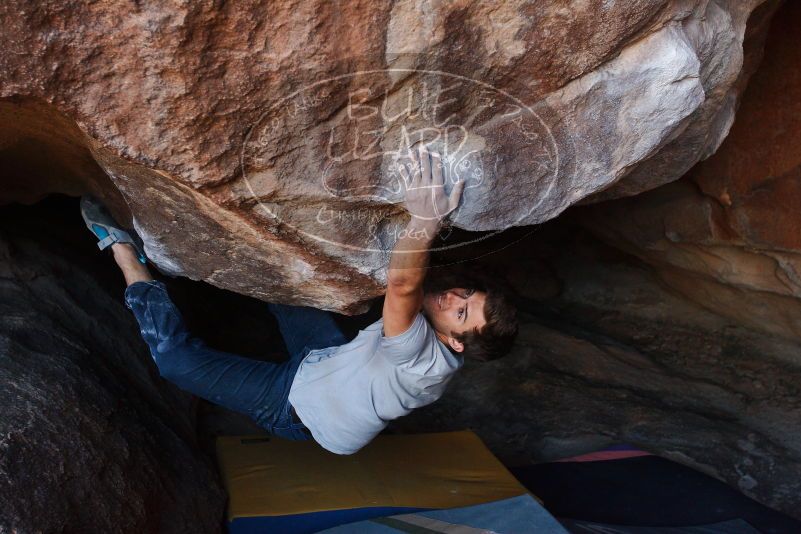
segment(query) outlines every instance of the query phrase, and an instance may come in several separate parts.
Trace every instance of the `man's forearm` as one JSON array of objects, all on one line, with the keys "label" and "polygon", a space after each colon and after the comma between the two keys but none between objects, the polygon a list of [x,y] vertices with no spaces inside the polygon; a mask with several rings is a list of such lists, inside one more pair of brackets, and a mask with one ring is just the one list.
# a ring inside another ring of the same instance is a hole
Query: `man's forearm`
[{"label": "man's forearm", "polygon": [[410,290],[419,289],[422,285],[428,264],[430,247],[440,228],[440,222],[436,220],[424,220],[413,216],[405,230],[400,236],[392,252],[387,276],[388,284],[403,286]]}]

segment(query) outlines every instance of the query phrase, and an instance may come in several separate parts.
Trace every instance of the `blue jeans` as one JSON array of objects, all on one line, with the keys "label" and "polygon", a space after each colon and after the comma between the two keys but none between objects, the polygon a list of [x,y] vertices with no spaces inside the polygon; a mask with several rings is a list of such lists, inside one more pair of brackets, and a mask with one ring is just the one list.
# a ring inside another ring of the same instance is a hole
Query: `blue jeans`
[{"label": "blue jeans", "polygon": [[311,439],[303,423],[293,422],[288,394],[301,360],[312,350],[348,343],[329,313],[313,308],[268,304],[270,311],[275,315],[290,355],[287,361],[280,363],[263,362],[212,349],[188,332],[179,311],[170,299],[164,285],[157,281],[132,283],[125,291],[125,303],[133,312],[140,326],[141,333],[162,376],[184,390],[235,411],[247,414],[272,434],[289,439],[300,440]]}]

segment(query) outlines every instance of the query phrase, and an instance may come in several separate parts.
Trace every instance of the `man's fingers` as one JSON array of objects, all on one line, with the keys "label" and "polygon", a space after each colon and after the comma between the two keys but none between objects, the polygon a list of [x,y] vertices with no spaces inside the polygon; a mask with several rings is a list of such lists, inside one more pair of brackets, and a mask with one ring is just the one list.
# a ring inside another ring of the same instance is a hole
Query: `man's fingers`
[{"label": "man's fingers", "polygon": [[402,178],[405,186],[408,188],[411,184],[411,178],[408,170],[405,164],[401,162],[396,162],[398,171]]},{"label": "man's fingers", "polygon": [[430,182],[431,176],[431,164],[429,152],[422,144],[418,146],[420,166],[421,176],[421,185],[426,185]]},{"label": "man's fingers", "polygon": [[419,167],[419,161],[420,161],[417,150],[410,148],[408,151],[412,164],[413,168],[413,170]]},{"label": "man's fingers", "polygon": [[420,187],[422,178],[419,160],[418,160],[413,163],[412,175],[411,180],[413,187]]},{"label": "man's fingers", "polygon": [[410,149],[411,163],[410,175],[412,187],[420,187],[422,180],[422,162],[424,159],[421,155],[419,144],[415,149]]},{"label": "man's fingers", "polygon": [[440,153],[432,152],[431,155],[432,175],[432,179],[433,185],[438,186],[444,185],[443,170],[442,159]]}]

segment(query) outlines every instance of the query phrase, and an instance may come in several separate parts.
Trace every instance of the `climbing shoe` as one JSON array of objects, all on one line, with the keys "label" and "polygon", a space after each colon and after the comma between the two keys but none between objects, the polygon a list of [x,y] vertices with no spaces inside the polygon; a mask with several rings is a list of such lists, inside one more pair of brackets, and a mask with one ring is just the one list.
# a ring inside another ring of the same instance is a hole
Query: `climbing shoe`
[{"label": "climbing shoe", "polygon": [[99,239],[98,248],[102,251],[114,243],[128,243],[132,245],[137,253],[139,261],[143,264],[147,262],[142,241],[134,231],[128,231],[121,229],[103,204],[96,198],[90,195],[85,195],[81,198],[80,207],[82,216],[89,230]]}]

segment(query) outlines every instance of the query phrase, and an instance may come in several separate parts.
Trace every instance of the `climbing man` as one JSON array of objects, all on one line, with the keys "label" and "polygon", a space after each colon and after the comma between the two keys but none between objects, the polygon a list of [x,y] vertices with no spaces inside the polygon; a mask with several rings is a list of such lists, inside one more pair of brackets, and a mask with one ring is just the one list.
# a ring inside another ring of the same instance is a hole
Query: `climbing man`
[{"label": "climbing man", "polygon": [[458,207],[465,182],[458,182],[447,195],[440,156],[423,148],[412,152],[412,167],[405,173],[407,209],[413,217],[391,253],[382,318],[362,331],[349,343],[328,313],[314,308],[267,304],[277,320],[291,358],[282,363],[262,362],[212,349],[188,332],[178,310],[169,298],[165,286],[151,276],[139,237],[120,228],[100,203],[91,197],[82,198],[81,211],[88,228],[100,239],[99,248],[110,247],[126,281],[125,303],[133,312],[161,376],[188,392],[249,416],[273,435],[296,440],[313,439],[332,453],[352,454],[371,441],[390,421],[437,400],[456,371],[462,366],[464,356],[488,361],[507,353],[517,332],[515,309],[489,278],[469,276],[449,285],[447,276],[431,277],[424,290],[430,247],[445,218]]}]

